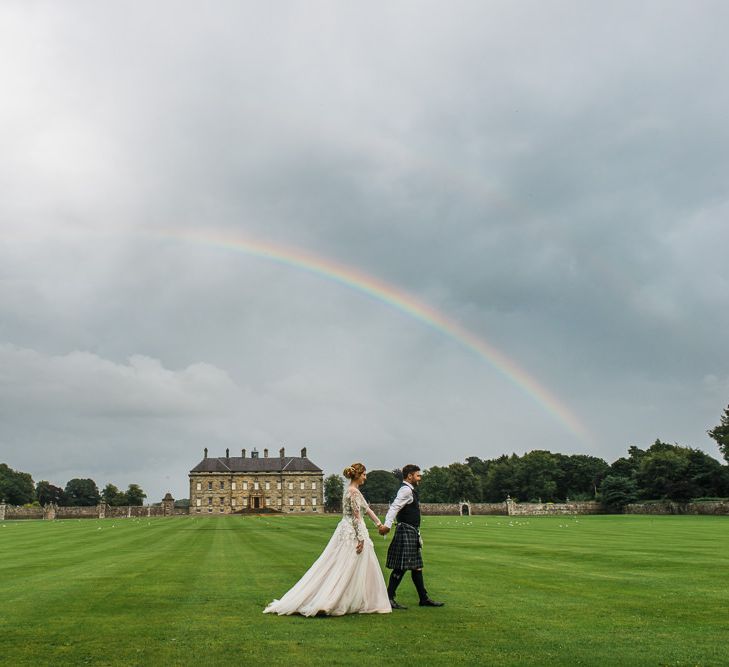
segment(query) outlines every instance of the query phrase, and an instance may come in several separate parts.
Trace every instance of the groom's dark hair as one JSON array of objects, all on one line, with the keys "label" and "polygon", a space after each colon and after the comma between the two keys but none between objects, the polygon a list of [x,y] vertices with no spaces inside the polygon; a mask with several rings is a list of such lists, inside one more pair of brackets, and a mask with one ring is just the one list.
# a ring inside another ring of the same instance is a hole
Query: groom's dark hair
[{"label": "groom's dark hair", "polygon": [[419,471],[420,467],[414,464],[406,464],[402,469],[402,479],[405,479],[411,473]]}]

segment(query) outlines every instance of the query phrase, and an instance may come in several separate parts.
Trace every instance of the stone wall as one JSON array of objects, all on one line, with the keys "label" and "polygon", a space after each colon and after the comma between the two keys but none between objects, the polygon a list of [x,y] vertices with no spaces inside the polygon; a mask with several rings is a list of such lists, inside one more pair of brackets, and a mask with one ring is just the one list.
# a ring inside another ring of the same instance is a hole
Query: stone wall
[{"label": "stone wall", "polygon": [[161,506],[107,506],[105,512],[105,518],[125,518],[148,517],[158,517],[172,515],[165,513],[165,508]]},{"label": "stone wall", "polygon": [[6,506],[5,513],[5,519],[10,520],[37,519],[44,519],[44,511],[42,507],[24,507]]},{"label": "stone wall", "polygon": [[507,503],[508,509],[509,516],[534,516],[599,514],[604,513],[604,509],[601,503],[593,501],[570,502],[564,503],[518,503],[508,498]]},{"label": "stone wall", "polygon": [[55,519],[75,519],[88,518],[92,519],[96,518],[100,518],[100,506],[82,507],[65,507],[61,506],[56,508],[55,513]]},{"label": "stone wall", "polygon": [[[581,515],[602,514],[606,511],[598,501],[584,501],[564,503],[520,503],[508,498],[506,503],[461,503],[457,504],[441,503],[421,503],[422,515],[467,515],[463,507],[468,506],[470,515],[548,516],[553,515]],[[682,515],[729,515],[729,500],[722,501],[700,501],[689,503],[678,503],[667,501],[638,503],[627,505],[624,514]],[[371,507],[380,517],[384,517],[389,506],[385,504],[372,504]]]},{"label": "stone wall", "polygon": [[[597,502],[543,503],[518,503],[510,499],[503,503],[421,503],[421,514],[426,515],[498,515],[529,516],[579,514],[598,514],[604,511],[601,504]],[[384,517],[389,507],[387,504],[373,504],[370,506],[379,516]]]},{"label": "stone wall", "polygon": [[625,514],[632,514],[669,515],[678,515],[682,514],[695,515],[729,515],[729,501],[702,501],[686,503],[678,503],[670,501],[663,501],[659,502],[651,502],[630,504],[625,507]]},{"label": "stone wall", "polygon": [[172,496],[168,493],[159,506],[109,506],[103,503],[96,506],[84,507],[59,507],[53,504],[42,507],[19,507],[0,504],[0,521],[5,520],[40,519],[50,520],[57,519],[82,519],[155,517],[187,515],[190,513],[188,508],[175,508]]}]

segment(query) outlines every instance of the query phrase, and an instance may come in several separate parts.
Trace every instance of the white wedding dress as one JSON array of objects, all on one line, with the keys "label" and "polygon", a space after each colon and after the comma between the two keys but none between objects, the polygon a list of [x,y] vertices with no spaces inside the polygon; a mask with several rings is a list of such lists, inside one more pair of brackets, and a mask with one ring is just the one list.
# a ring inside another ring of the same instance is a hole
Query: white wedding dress
[{"label": "white wedding dress", "polygon": [[[362,509],[376,522],[377,518],[358,489],[349,486],[343,497],[343,516],[326,547],[320,556],[298,582],[279,600],[275,600],[265,608],[264,613],[275,613],[281,615],[300,614],[304,616],[313,616],[319,613],[336,616],[355,613],[391,613],[391,608],[382,572],[362,517]],[[357,554],[356,547],[359,540],[365,541],[362,552]]]}]

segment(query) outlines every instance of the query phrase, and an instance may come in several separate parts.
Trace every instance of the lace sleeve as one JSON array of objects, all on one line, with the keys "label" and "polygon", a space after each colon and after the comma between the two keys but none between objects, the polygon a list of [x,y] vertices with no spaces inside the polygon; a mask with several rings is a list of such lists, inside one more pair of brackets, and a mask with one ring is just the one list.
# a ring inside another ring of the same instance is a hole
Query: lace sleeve
[{"label": "lace sleeve", "polygon": [[345,516],[351,521],[357,541],[363,541],[365,530],[360,509],[360,502],[361,494],[355,490],[349,490],[345,496]]}]

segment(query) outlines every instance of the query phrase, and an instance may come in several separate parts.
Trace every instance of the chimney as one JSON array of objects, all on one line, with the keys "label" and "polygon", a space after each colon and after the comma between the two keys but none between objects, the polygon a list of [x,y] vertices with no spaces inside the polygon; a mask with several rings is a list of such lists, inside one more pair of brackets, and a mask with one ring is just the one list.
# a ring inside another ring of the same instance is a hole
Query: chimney
[{"label": "chimney", "polygon": [[230,459],[229,458],[229,448],[226,448],[226,460]]},{"label": "chimney", "polygon": [[264,448],[264,458],[268,458],[268,449],[266,448]]},{"label": "chimney", "polygon": [[255,458],[255,459],[259,458],[259,453],[257,450],[257,448],[254,448],[251,453],[251,458]]},{"label": "chimney", "polygon": [[285,450],[283,446],[279,451],[280,457],[281,458],[283,459],[285,456]]},{"label": "chimney", "polygon": [[208,447],[204,448],[204,459],[207,459],[208,457]]},{"label": "chimney", "polygon": [[301,449],[301,456],[302,458],[306,458],[307,456],[307,451],[306,447],[305,447]]},{"label": "chimney", "polygon": [[241,450],[241,452],[242,458],[246,458],[246,450],[245,448]]}]

